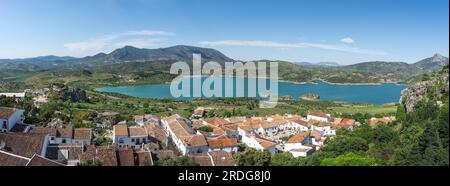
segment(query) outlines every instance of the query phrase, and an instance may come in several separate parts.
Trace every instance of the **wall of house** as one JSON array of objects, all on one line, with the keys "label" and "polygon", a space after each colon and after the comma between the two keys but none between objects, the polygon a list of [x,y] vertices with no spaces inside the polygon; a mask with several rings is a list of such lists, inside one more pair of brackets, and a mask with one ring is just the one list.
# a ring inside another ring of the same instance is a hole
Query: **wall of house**
[{"label": "wall of house", "polygon": [[66,138],[56,137],[54,142],[57,144],[64,144],[62,143],[71,144],[72,142],[72,138]]},{"label": "wall of house", "polygon": [[298,157],[306,157],[311,155],[313,151],[311,150],[304,152],[293,151],[289,151],[293,156],[293,157],[297,158]]},{"label": "wall of house", "polygon": [[73,139],[72,142],[72,144],[80,144],[91,145],[91,140],[89,139]]},{"label": "wall of house", "polygon": [[208,152],[209,150],[208,146],[200,146],[198,147],[187,147],[185,151],[183,151],[183,155],[187,155],[193,153],[199,153]]},{"label": "wall of house", "polygon": [[264,150],[264,149],[254,137],[250,136],[250,137],[246,135],[245,135],[243,136],[242,137],[242,142],[245,144],[249,147],[254,148],[260,150]]},{"label": "wall of house", "polygon": [[213,148],[209,147],[209,151],[220,151],[233,152],[237,152],[238,150],[238,146],[234,146],[236,147],[225,147],[219,148],[221,147],[217,148]]},{"label": "wall of house", "polygon": [[[1,132],[8,132],[13,128],[15,124],[23,124],[24,118],[24,114],[23,116],[24,110],[17,109],[16,112],[13,113],[10,118],[6,119],[0,119],[0,128]],[[6,129],[3,125],[5,121],[6,123]]]},{"label": "wall of house", "polygon": [[114,136],[113,139],[113,143],[114,143],[116,147],[128,147],[131,142],[131,138],[130,138],[127,136]]},{"label": "wall of house", "polygon": [[129,146],[135,148],[141,148],[141,145],[144,143],[145,144],[149,141],[147,136],[132,136],[134,137],[130,137],[130,142]]},{"label": "wall of house", "polygon": [[324,122],[328,122],[328,118],[320,117],[319,116],[307,115],[307,119],[308,121],[311,120],[319,121]]},{"label": "wall of house", "polygon": [[285,143],[284,146],[284,151],[289,151],[293,149],[304,148],[306,147],[301,143]]}]

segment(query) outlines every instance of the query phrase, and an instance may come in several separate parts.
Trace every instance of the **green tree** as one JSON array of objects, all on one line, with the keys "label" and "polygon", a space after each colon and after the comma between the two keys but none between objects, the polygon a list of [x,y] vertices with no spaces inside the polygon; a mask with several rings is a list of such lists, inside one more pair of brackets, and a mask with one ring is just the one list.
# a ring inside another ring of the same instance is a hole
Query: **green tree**
[{"label": "green tree", "polygon": [[166,157],[159,160],[158,161],[158,165],[161,166],[198,166],[198,163],[191,157],[186,157],[182,156],[184,157],[180,157],[172,158]]},{"label": "green tree", "polygon": [[91,160],[87,160],[87,161],[82,163],[81,166],[102,166],[103,164],[102,162],[98,160],[93,160],[95,161]]},{"label": "green tree", "polygon": [[321,150],[335,155],[336,156],[351,152],[364,152],[368,150],[368,146],[367,141],[362,138],[358,137],[341,136],[337,136],[329,141]]},{"label": "green tree", "polygon": [[375,158],[357,154],[353,153],[348,153],[343,155],[342,155],[335,158],[326,158],[321,161],[320,165],[323,166],[378,166],[382,164],[376,159]]},{"label": "green tree", "polygon": [[259,151],[255,149],[251,148],[247,148],[249,149],[244,152],[239,152],[234,155],[234,157],[238,166],[266,166],[270,165],[271,158],[271,154],[267,151]]},{"label": "green tree", "polygon": [[297,159],[293,157],[291,153],[287,152],[283,152],[281,153],[277,153],[272,156],[271,161],[271,165],[274,166],[294,166],[298,165],[297,160]]}]

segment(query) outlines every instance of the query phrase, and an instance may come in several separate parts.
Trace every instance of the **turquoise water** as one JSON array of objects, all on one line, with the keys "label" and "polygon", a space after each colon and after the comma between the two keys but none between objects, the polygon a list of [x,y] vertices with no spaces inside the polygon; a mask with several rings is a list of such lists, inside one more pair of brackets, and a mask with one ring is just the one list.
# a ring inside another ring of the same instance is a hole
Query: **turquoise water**
[{"label": "turquoise water", "polygon": [[[332,100],[352,102],[360,102],[376,104],[380,104],[394,102],[398,102],[400,97],[400,92],[407,87],[403,85],[391,84],[369,85],[341,85],[329,84],[318,80],[315,84],[299,84],[284,82],[278,82],[278,95],[288,95],[297,100],[301,96],[308,93],[319,94],[322,100]],[[141,98],[172,98],[170,91],[170,84],[157,84],[153,85],[126,86],[122,87],[105,87],[96,89],[96,91],[118,93]],[[195,98],[191,96],[190,97],[181,97],[175,99],[184,100],[189,100]],[[244,87],[248,87],[248,81],[245,80]],[[270,89],[269,80],[266,80],[267,86]],[[248,90],[244,90],[246,98],[248,95]],[[222,84],[222,88],[225,89],[225,83],[223,80]],[[191,94],[192,96],[192,82],[191,80]],[[234,91],[236,88],[236,83],[234,83]],[[217,77],[224,80],[224,77]],[[222,94],[223,96],[225,94],[223,89]],[[194,88],[194,90],[199,90],[198,88]],[[202,78],[203,82],[206,78]],[[235,93],[233,97],[237,97]]]}]

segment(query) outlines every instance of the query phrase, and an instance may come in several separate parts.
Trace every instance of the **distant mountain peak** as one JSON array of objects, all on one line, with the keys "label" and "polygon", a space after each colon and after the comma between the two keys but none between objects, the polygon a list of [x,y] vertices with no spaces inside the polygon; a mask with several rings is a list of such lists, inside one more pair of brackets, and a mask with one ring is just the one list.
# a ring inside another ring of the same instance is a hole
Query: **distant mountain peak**
[{"label": "distant mountain peak", "polygon": [[434,55],[431,60],[434,61],[445,61],[447,58],[448,60],[448,58],[438,53],[434,54]]},{"label": "distant mountain peak", "polygon": [[421,69],[435,70],[441,68],[449,63],[449,58],[437,53],[438,54],[435,54],[431,57],[427,58],[413,64],[415,66]]},{"label": "distant mountain peak", "polygon": [[159,48],[153,49],[139,48],[129,45],[117,49],[108,54],[101,53],[91,57],[89,60],[92,62],[98,62],[115,63],[120,62],[143,61],[156,61],[161,60],[184,61],[192,61],[192,54],[196,53],[202,55],[202,59],[206,61],[228,62],[234,60],[226,56],[219,51],[209,48],[205,48],[183,45],[178,45],[166,48]]}]

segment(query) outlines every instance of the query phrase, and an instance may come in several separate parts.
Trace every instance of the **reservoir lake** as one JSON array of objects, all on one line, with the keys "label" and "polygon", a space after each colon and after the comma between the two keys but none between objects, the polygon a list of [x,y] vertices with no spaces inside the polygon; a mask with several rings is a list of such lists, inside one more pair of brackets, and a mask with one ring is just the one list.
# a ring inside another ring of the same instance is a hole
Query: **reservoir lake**
[{"label": "reservoir lake", "polygon": [[[278,82],[278,95],[283,96],[292,96],[293,99],[298,100],[300,96],[310,93],[319,95],[321,100],[330,100],[352,102],[378,104],[390,103],[399,101],[401,91],[408,86],[391,83],[387,83],[370,85],[344,85],[332,84],[321,81],[317,81],[314,83],[301,83],[281,82]],[[189,97],[180,97],[176,98],[171,95],[169,82],[164,84],[138,85],[132,86],[110,87],[97,88],[96,91],[105,92],[118,93],[141,98],[174,98],[180,100],[190,100],[198,97],[187,96]],[[214,77],[222,81],[222,95],[225,95],[225,79],[230,77]],[[189,79],[191,94],[193,89],[199,91],[198,87],[193,88],[192,78],[201,78],[199,77],[192,77]],[[233,91],[236,92],[236,77],[233,80]],[[248,97],[248,92],[247,88],[244,88],[244,97]],[[248,87],[248,79],[244,79],[244,87]],[[270,80],[266,80],[267,88],[270,88]],[[201,77],[202,83],[208,78],[205,77]],[[232,97],[236,97],[236,93],[234,93]],[[258,93],[255,97],[259,98]],[[181,88],[180,84],[177,88]],[[213,84],[210,88],[214,88]],[[227,91],[231,91],[228,88]],[[260,83],[256,80],[257,83]]]}]

